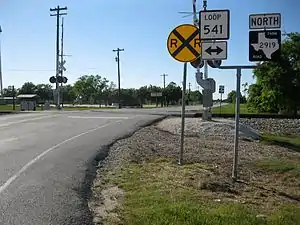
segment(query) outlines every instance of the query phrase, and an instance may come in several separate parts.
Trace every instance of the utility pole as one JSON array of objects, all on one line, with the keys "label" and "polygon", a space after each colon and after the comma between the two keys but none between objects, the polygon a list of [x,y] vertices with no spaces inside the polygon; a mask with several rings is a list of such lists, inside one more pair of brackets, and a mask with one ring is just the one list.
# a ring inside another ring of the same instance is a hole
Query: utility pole
[{"label": "utility pole", "polygon": [[13,110],[15,111],[16,108],[14,107],[16,106],[15,101],[15,96],[16,98],[15,94],[16,96],[15,89],[14,85],[12,86],[13,98]]},{"label": "utility pole", "polygon": [[189,81],[189,85],[188,83],[189,87],[188,100],[189,105],[190,104],[190,100],[191,88],[191,83]]},{"label": "utility pole", "polygon": [[113,52],[117,52],[117,57],[115,58],[118,65],[118,96],[119,106],[119,110],[121,107],[121,92],[120,77],[120,54],[118,54],[122,51],[124,51],[124,49],[116,48],[118,49],[114,49]]},{"label": "utility pole", "polygon": [[162,74],[161,76],[163,77],[163,82],[164,88],[165,90],[166,84],[165,77],[169,75],[165,74]]},{"label": "utility pole", "polygon": [[60,16],[65,15],[67,15],[67,13],[63,13],[60,11],[66,11],[67,9],[67,7],[63,7],[62,9],[59,5],[55,8],[50,8],[50,12],[57,12],[54,14],[50,14],[50,16],[56,16],[57,22],[56,20],[57,26],[56,44],[56,82],[57,100],[57,108],[60,109],[60,95],[58,79],[60,73],[59,70],[59,54],[60,56],[59,49],[59,32],[60,20]]},{"label": "utility pole", "polygon": [[[2,64],[1,49],[1,39],[0,41],[0,82],[1,98],[4,99],[3,87],[3,83],[2,70]],[[2,33],[2,28],[0,25],[0,36]]]},{"label": "utility pole", "polygon": [[[207,79],[208,77],[208,65],[207,60],[204,60],[204,79]],[[203,10],[206,11],[207,9],[207,0],[203,0]]]},{"label": "utility pole", "polygon": [[[166,76],[169,76],[167,74],[163,74],[161,75],[163,78],[163,84],[164,90],[165,92],[166,84],[166,79],[165,81]],[[164,95],[164,106],[166,106],[166,95]]]},{"label": "utility pole", "polygon": [[[61,27],[62,31],[61,38],[61,56],[60,54],[61,60],[60,58],[61,63],[61,67],[63,67],[64,55],[64,49],[63,51],[64,43],[64,19],[62,16],[62,22]],[[62,91],[61,95],[62,99],[61,97],[61,104],[63,108],[63,89],[60,90]],[[61,77],[63,78],[63,68],[60,68]],[[61,87],[63,87],[63,82],[61,82]]]}]

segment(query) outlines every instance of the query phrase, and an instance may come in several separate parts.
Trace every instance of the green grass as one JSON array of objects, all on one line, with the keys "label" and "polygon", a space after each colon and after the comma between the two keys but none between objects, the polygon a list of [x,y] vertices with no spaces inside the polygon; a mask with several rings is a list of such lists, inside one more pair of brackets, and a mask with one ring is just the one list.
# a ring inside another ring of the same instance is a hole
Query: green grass
[{"label": "green grass", "polygon": [[103,110],[114,109],[116,108],[101,107],[102,108],[98,107],[63,107],[63,110],[70,111],[75,110],[73,111],[88,110]]},{"label": "green grass", "polygon": [[270,134],[263,134],[263,142],[267,143],[268,144],[274,144],[282,146],[288,147],[296,151],[300,152],[300,136],[286,136]]},{"label": "green grass", "polygon": [[[235,112],[235,104],[226,104],[228,105],[221,106],[221,112],[220,110],[220,106],[216,107],[213,107],[212,110],[213,113],[220,113],[220,112],[224,114],[234,114]],[[252,111],[247,108],[247,104],[241,104],[240,107],[240,113],[243,114],[255,113],[256,112]]]},{"label": "green grass", "polygon": [[[101,107],[103,108],[97,107],[63,107],[63,110],[67,111],[71,111],[75,110],[73,111],[88,110],[101,110],[114,109],[116,108]],[[13,111],[13,106],[11,105],[0,105],[0,111]],[[15,111],[20,111],[20,107],[21,106],[17,105],[16,104]],[[37,106],[36,111],[41,111],[42,109],[42,107],[38,107]],[[55,109],[55,107],[51,107],[51,109]]]},{"label": "green grass", "polygon": [[258,167],[270,172],[279,173],[284,173],[289,172],[295,176],[300,178],[300,166],[299,162],[296,162],[284,160],[260,160],[254,163]]},{"label": "green grass", "polygon": [[295,225],[300,224],[300,208],[293,205],[289,205],[266,218],[259,218],[255,216],[261,212],[251,205],[222,201],[217,203],[206,198],[201,194],[201,190],[197,186],[187,184],[191,173],[199,174],[206,167],[200,164],[191,164],[187,166],[179,166],[167,161],[156,161],[151,163],[136,164],[132,164],[125,168],[119,173],[108,176],[109,183],[117,185],[125,190],[125,196],[120,213],[125,225],[224,225]]},{"label": "green grass", "polygon": [[[0,111],[14,111],[13,109],[13,105],[0,105]],[[15,110],[16,112],[20,111],[20,105],[16,105],[15,108]],[[40,107],[38,107],[37,106],[36,111],[40,111],[43,109]]]}]

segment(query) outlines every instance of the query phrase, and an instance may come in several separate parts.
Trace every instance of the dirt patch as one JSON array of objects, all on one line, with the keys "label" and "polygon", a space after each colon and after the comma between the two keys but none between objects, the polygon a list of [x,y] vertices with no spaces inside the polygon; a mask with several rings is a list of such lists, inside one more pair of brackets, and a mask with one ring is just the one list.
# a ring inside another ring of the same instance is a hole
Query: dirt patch
[{"label": "dirt patch", "polygon": [[94,217],[93,223],[98,224],[102,224],[106,222],[106,224],[112,223],[118,225],[116,224],[121,224],[121,221],[117,212],[120,206],[120,203],[124,195],[124,191],[120,188],[116,186],[106,187],[105,187],[101,185],[94,187],[94,193],[99,193],[98,197],[93,199],[89,204],[89,207],[93,209]]},{"label": "dirt patch", "polygon": [[[170,166],[175,169],[169,172],[176,176],[176,169],[182,170],[186,169],[184,176],[179,179],[181,185],[201,191],[201,195],[206,199],[218,202],[236,202],[256,207],[260,210],[262,214],[270,214],[285,204],[295,204],[300,206],[300,180],[291,171],[275,172],[269,171],[264,168],[257,166],[261,160],[275,160],[279,158],[288,162],[292,160],[293,162],[300,163],[300,154],[287,148],[271,145],[266,145],[250,138],[244,138],[240,140],[239,151],[239,182],[232,182],[231,178],[233,147],[233,140],[231,135],[213,135],[212,133],[204,136],[191,134],[185,139],[184,158],[184,167],[177,166],[177,161],[179,152],[180,140],[180,136],[163,130],[156,126],[146,127],[135,133],[132,137],[119,141],[113,145],[107,158],[99,164],[99,168],[97,177],[94,183],[93,192],[94,197],[91,201],[90,208],[94,212],[96,224],[120,224],[120,212],[123,199],[119,188],[114,187],[116,197],[112,201],[107,199],[112,197],[108,194],[112,184],[119,185],[114,179],[120,176],[120,172],[128,165],[133,164],[142,165],[145,163],[165,159],[170,160]],[[157,176],[167,171],[165,163],[162,168],[153,171],[153,176]],[[114,206],[112,210],[107,210],[108,206],[103,206],[105,201]],[[111,218],[113,222],[107,222],[106,218]],[[132,171],[133,177],[137,171]],[[102,208],[97,207],[102,204]],[[108,191],[103,193],[104,190]]]}]

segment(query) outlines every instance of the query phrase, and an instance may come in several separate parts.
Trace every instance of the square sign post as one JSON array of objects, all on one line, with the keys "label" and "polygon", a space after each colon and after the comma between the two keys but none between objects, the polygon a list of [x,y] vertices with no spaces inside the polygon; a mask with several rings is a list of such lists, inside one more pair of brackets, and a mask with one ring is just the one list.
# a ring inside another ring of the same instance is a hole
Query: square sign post
[{"label": "square sign post", "polygon": [[[222,10],[206,10],[206,0],[204,6],[204,10],[199,12],[199,19],[200,39],[202,42],[201,57],[205,62],[204,78],[207,79],[207,65],[209,65],[213,68],[220,66],[222,61],[227,59],[227,41],[230,36],[230,12],[228,9]],[[204,110],[202,118],[205,120],[210,120],[211,115],[210,111],[212,107],[205,107],[203,104]],[[204,83],[201,79],[199,84],[203,87],[202,83]],[[226,40],[224,41],[217,41],[219,40]],[[205,95],[204,91],[202,95]],[[215,62],[217,62],[215,66]],[[212,102],[212,96],[211,99]]]},{"label": "square sign post", "polygon": [[221,113],[222,99],[222,96],[224,93],[225,86],[224,85],[220,85],[219,88],[219,94],[221,95],[220,98],[220,115]]},{"label": "square sign post", "polygon": [[184,63],[183,74],[183,80],[182,101],[181,124],[181,140],[179,156],[178,164],[181,165],[183,164],[184,136],[185,120],[185,94],[186,90],[187,68],[187,63],[196,61],[200,57],[201,47],[201,43],[199,37],[199,30],[196,26],[189,24],[184,24],[179,26],[178,26],[170,32],[167,42],[167,47],[170,55],[176,60]]},{"label": "square sign post", "polygon": [[236,70],[237,83],[236,84],[236,100],[235,119],[235,128],[234,147],[234,156],[233,160],[232,177],[233,181],[237,181],[237,177],[238,171],[237,172],[238,160],[238,154],[239,134],[239,129],[240,109],[240,94],[237,93],[241,93],[240,92],[242,69],[254,69],[258,66],[220,66],[219,69],[232,69]]}]

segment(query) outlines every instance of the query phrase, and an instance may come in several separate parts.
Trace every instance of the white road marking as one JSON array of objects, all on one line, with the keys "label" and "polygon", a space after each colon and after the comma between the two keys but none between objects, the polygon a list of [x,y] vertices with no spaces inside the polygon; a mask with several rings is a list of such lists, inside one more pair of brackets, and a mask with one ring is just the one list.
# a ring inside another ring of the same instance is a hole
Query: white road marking
[{"label": "white road marking", "polygon": [[11,137],[13,138],[3,139],[1,140],[0,138],[0,144],[3,143],[15,141],[21,139],[17,137]]},{"label": "white road marking", "polygon": [[0,124],[0,128],[2,127],[6,127],[12,125],[21,123],[25,122],[38,120],[52,117],[55,117],[55,115],[52,115],[48,116],[50,115],[46,116],[38,117],[34,118],[21,120],[16,121],[3,124]]},{"label": "white road marking", "polygon": [[101,129],[115,123],[121,122],[123,120],[119,120],[117,121],[105,124],[95,128],[91,129],[87,131],[74,136],[59,143],[48,149],[47,149],[42,153],[33,159],[24,166],[15,174],[11,177],[1,186],[0,187],[0,194],[2,194],[2,192],[6,190],[6,188],[10,185],[17,179],[31,166],[44,156],[50,152],[54,150],[62,145],[78,138],[85,135]]},{"label": "white road marking", "polygon": [[94,117],[88,116],[68,116],[69,118],[78,119],[129,119],[129,117],[100,117],[92,116]]}]

